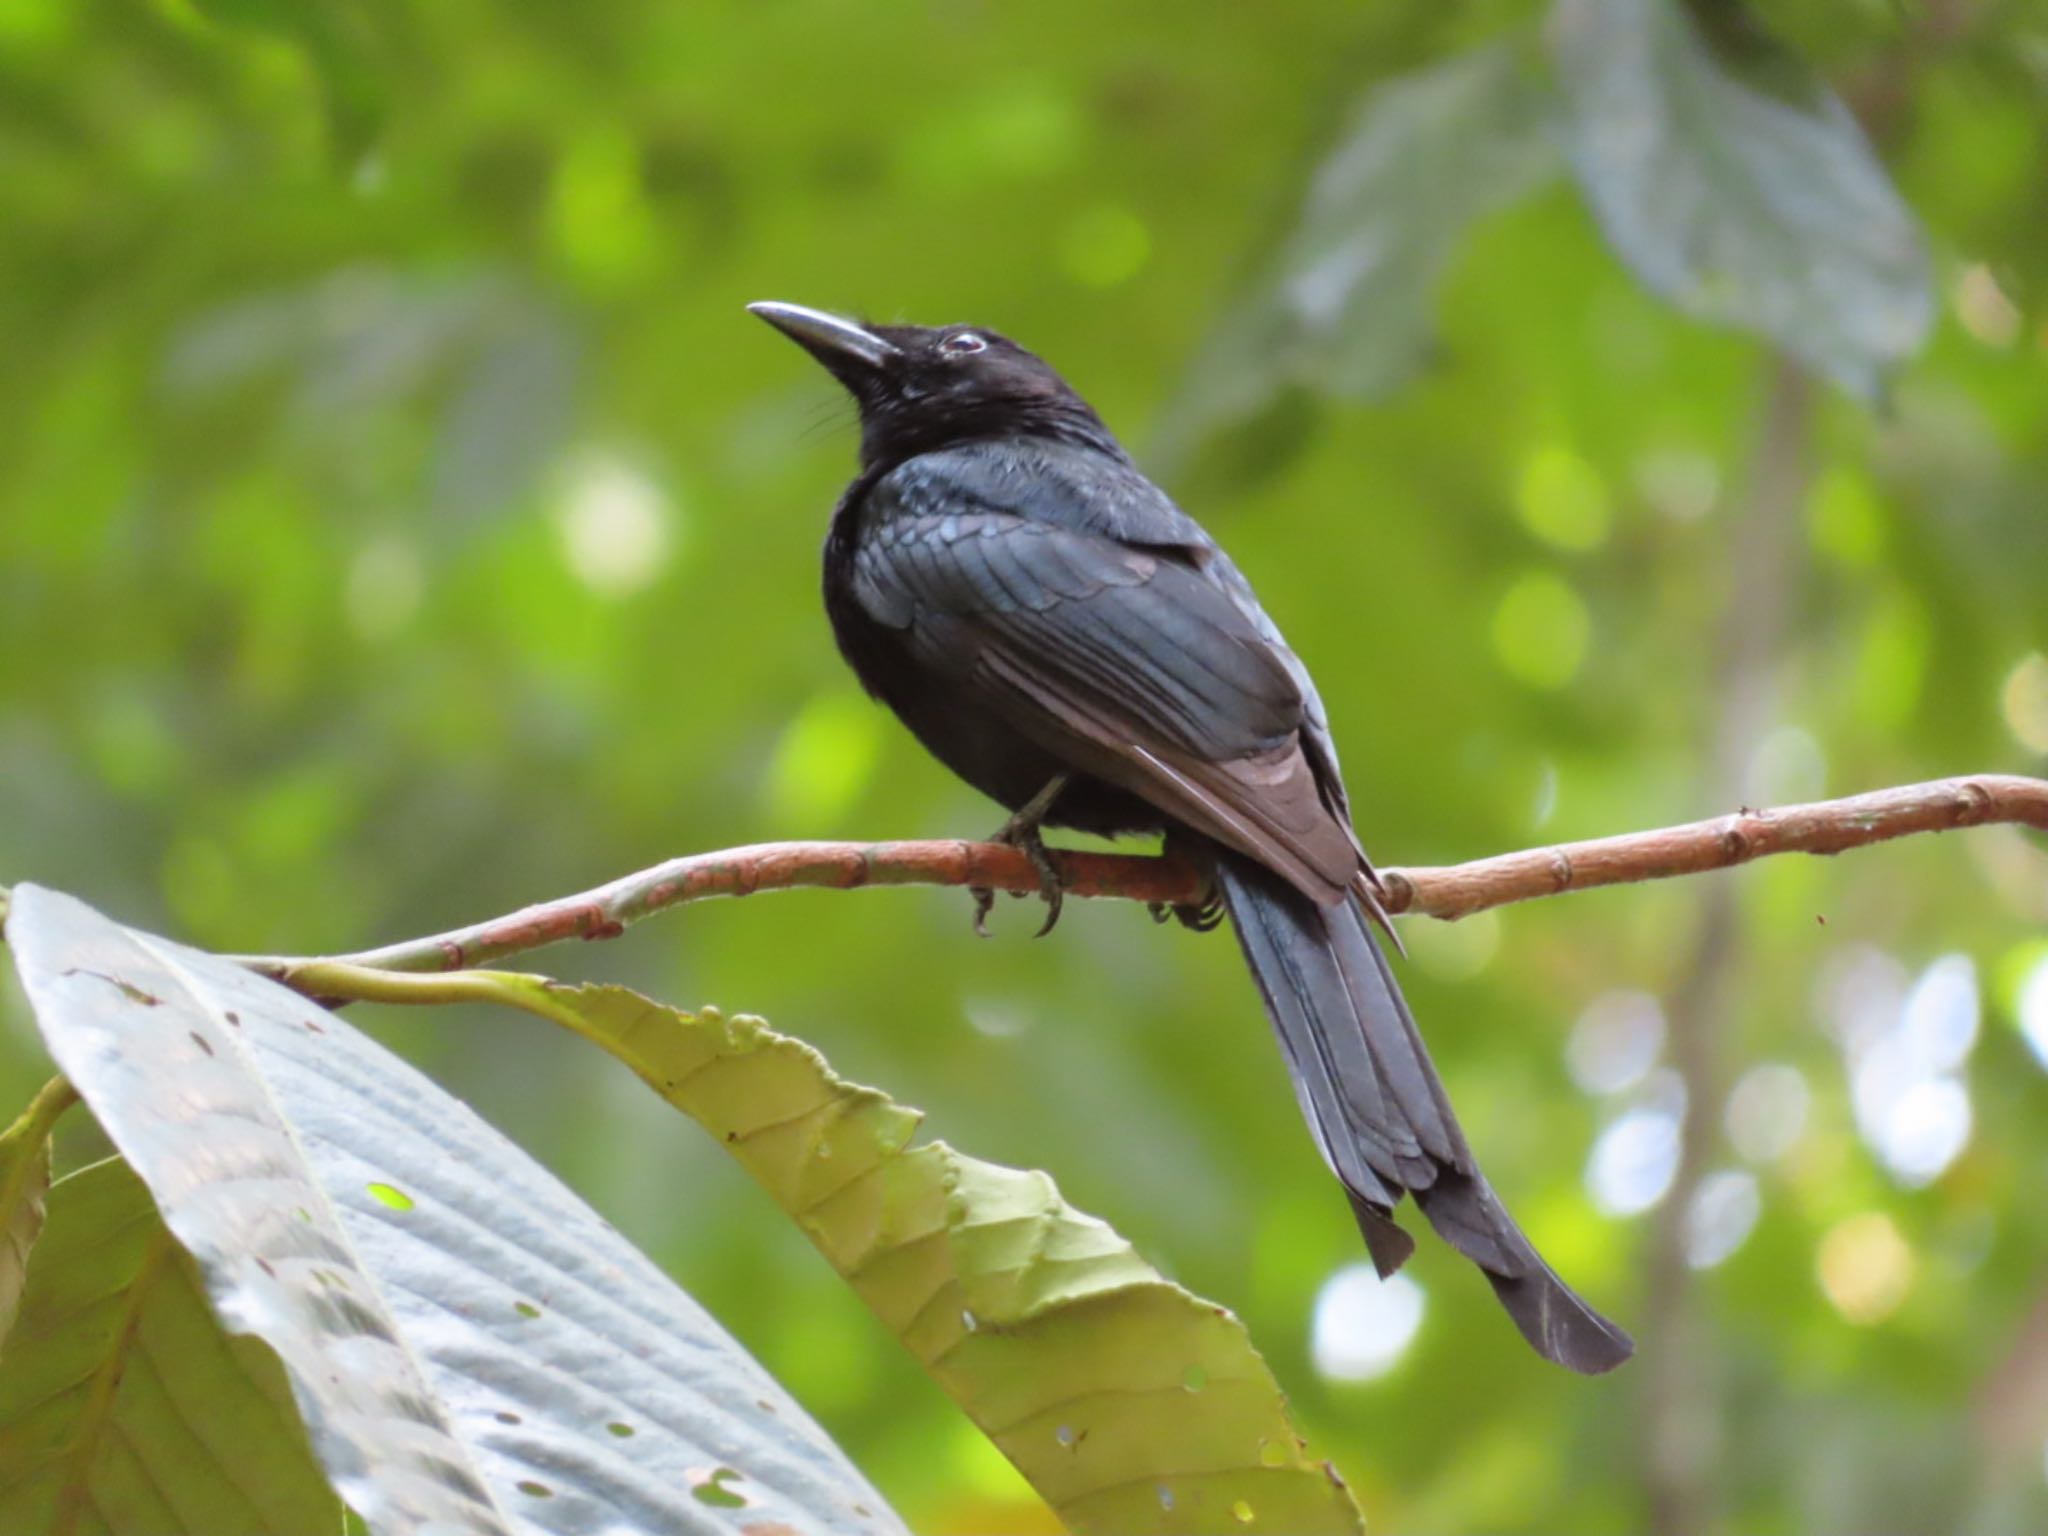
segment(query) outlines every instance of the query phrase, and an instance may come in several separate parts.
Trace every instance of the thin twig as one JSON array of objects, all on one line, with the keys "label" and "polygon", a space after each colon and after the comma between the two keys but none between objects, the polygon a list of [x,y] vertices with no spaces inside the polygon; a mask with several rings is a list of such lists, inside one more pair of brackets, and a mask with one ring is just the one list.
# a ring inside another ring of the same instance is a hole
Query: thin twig
[{"label": "thin twig", "polygon": [[[2048,830],[2048,781],[2005,775],[1975,775],[1767,811],[1745,810],[1708,821],[1496,856],[1454,866],[1382,870],[1388,911],[1452,919],[1506,904],[1580,890],[1702,873],[1785,852],[1831,854],[1908,835],[2008,822]],[[850,889],[874,885],[982,886],[1029,895],[1039,881],[1026,855],[1008,846],[960,841],[883,843],[803,842],[764,844],[680,857],[587,891],[465,927],[333,959],[353,965],[402,972],[439,972],[486,964],[568,939],[607,939],[654,912],[704,898],[804,887]],[[1070,895],[1185,904],[1205,896],[1202,873],[1180,857],[1054,851]],[[244,955],[240,963],[289,983],[306,958]]]}]

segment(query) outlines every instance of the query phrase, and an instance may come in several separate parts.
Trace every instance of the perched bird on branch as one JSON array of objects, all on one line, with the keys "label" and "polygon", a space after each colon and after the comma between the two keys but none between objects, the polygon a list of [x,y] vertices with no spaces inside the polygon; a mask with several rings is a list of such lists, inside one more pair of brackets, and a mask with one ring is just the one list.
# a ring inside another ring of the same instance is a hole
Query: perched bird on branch
[{"label": "perched bird on branch", "polygon": [[854,396],[861,419],[860,471],[834,510],[824,548],[824,599],[841,651],[859,678],[951,770],[1014,813],[998,836],[1031,854],[1054,922],[1061,890],[1038,830],[1050,824],[1102,834],[1162,833],[1213,869],[1216,901],[1177,914],[1197,928],[1229,915],[1283,1050],[1309,1130],[1344,1188],[1378,1271],[1391,1275],[1414,1248],[1392,1216],[1406,1194],[1445,1240],[1480,1267],[1523,1335],[1544,1357],[1580,1372],[1608,1371],[1630,1355],[1633,1344],[1548,1268],[1482,1177],[1373,930],[1389,928],[1374,871],[1354,834],[1328,722],[1312,681],[1227,554],[1138,469],[1096,413],[1045,362],[992,330],[859,324],[797,305],[760,302],[750,309],[804,348]]}]

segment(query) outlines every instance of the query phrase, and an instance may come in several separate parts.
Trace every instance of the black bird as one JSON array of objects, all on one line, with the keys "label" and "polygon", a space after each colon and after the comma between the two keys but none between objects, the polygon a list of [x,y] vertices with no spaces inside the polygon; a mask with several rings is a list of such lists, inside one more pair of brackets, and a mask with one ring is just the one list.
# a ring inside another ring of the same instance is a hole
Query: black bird
[{"label": "black bird", "polygon": [[[824,599],[840,648],[860,680],[950,769],[1014,813],[1000,835],[1031,852],[1056,918],[1058,877],[1037,836],[1042,823],[1108,835],[1162,832],[1207,862],[1279,1038],[1309,1130],[1344,1188],[1379,1273],[1392,1274],[1414,1249],[1391,1215],[1405,1193],[1449,1244],[1479,1265],[1525,1338],[1546,1358],[1583,1373],[1610,1370],[1633,1352],[1628,1336],[1589,1307],[1542,1260],[1482,1176],[1372,929],[1389,928],[1376,874],[1354,835],[1327,719],[1310,677],[1221,547],[1141,473],[1096,413],[1043,361],[993,330],[858,324],[794,304],[758,303],[751,310],[802,346],[855,397],[861,422],[860,470],[834,510],[824,549]],[[1214,906],[1179,913],[1195,927],[1214,923]]]}]

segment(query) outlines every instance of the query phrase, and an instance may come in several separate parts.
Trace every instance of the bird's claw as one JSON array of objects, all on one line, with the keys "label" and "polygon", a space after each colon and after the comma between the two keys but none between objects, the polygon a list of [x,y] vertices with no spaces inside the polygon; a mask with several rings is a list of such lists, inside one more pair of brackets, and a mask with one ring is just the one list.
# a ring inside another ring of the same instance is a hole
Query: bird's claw
[{"label": "bird's claw", "polygon": [[1220,894],[1212,888],[1199,903],[1175,905],[1172,910],[1174,918],[1183,926],[1195,932],[1209,932],[1220,926],[1226,914]]},{"label": "bird's claw", "polygon": [[[1053,931],[1063,910],[1064,880],[1038,829],[1044,813],[1067,781],[1064,775],[1052,781],[1032,802],[1012,816],[990,841],[1014,847],[1027,856],[1039,878],[1039,893],[1047,907],[1046,917],[1035,937],[1044,937]],[[995,902],[993,889],[973,886],[974,909],[973,926],[978,936],[989,937],[984,921]]]},{"label": "bird's claw", "polygon": [[1212,887],[1198,903],[1178,903],[1152,902],[1148,904],[1148,909],[1155,923],[1163,924],[1172,919],[1193,932],[1209,932],[1219,926],[1225,917],[1225,911],[1219,894]]},{"label": "bird's claw", "polygon": [[1046,904],[1046,917],[1034,937],[1043,938],[1052,932],[1062,914],[1064,894],[1064,881],[1035,825],[1017,826],[1012,822],[997,839],[1018,848],[1030,861],[1039,879],[1039,894]]},{"label": "bird's claw", "polygon": [[1059,877],[1059,867],[1035,835],[1024,850],[1038,873],[1038,895],[1044,898],[1044,920],[1032,938],[1043,938],[1059,925],[1059,909],[1067,904],[1067,885]]}]

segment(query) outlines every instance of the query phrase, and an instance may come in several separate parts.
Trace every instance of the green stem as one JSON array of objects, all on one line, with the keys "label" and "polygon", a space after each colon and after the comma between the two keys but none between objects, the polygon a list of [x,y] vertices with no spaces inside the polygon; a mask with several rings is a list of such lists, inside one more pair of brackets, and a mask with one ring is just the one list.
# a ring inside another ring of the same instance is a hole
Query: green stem
[{"label": "green stem", "polygon": [[554,1005],[549,992],[558,984],[540,975],[480,970],[428,975],[394,972],[337,961],[310,961],[293,967],[281,980],[305,995],[341,1001],[364,1001],[403,1005],[442,1005],[473,1002],[510,1006],[550,1020],[609,1049],[603,1040],[597,1038],[574,1010]]},{"label": "green stem", "polygon": [[[66,1078],[59,1076],[53,1078],[40,1089],[20,1116],[0,1137],[0,1159],[22,1144],[32,1147],[45,1140],[61,1115],[79,1100],[79,1094]],[[0,1225],[4,1225],[5,1216],[12,1208],[12,1198],[16,1192],[11,1181],[0,1189]]]}]

